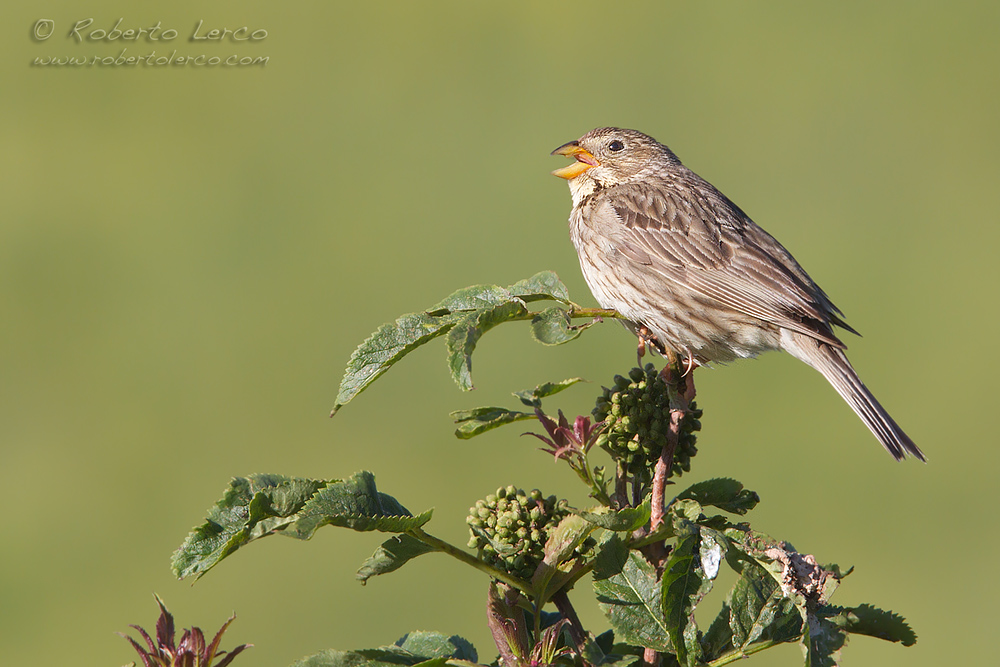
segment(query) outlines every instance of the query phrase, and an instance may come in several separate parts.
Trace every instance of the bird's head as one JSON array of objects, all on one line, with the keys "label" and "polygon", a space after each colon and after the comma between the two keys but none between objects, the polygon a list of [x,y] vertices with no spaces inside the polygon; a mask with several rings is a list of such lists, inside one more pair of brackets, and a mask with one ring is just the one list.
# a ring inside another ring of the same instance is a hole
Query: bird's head
[{"label": "bird's head", "polygon": [[676,156],[666,147],[651,137],[633,130],[607,127],[592,130],[577,140],[566,143],[553,151],[552,155],[562,155],[576,159],[573,164],[553,171],[554,175],[568,180],[575,199],[603,187],[609,187],[633,181],[647,179],[654,172],[670,166],[680,164]]}]

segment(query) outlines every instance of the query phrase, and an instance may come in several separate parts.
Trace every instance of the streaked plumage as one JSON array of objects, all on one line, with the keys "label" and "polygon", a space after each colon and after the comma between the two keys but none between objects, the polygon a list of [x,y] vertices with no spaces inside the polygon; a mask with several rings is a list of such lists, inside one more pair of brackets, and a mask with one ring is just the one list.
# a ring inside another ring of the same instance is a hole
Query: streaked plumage
[{"label": "streaked plumage", "polygon": [[631,321],[633,330],[645,325],[659,343],[699,363],[726,362],[781,348],[814,368],[830,382],[895,458],[902,459],[907,452],[924,461],[924,456],[861,382],[843,352],[846,347],[833,330],[834,325],[855,333],[841,318],[842,313],[782,246],[717,189],[683,165],[669,149],[638,131],[601,127],[553,152],[576,158],[576,163],[552,173],[568,180],[574,204],[570,219],[570,232],[588,285],[601,306],[615,309]]}]

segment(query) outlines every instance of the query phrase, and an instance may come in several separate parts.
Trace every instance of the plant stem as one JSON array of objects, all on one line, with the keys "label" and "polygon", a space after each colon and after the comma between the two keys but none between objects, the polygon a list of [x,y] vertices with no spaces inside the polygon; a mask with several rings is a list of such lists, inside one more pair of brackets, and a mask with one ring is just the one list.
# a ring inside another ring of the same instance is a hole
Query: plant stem
[{"label": "plant stem", "polygon": [[466,552],[440,539],[428,534],[418,527],[407,532],[412,537],[481,571],[493,578],[521,591],[527,595],[533,595],[530,586],[526,583]]},{"label": "plant stem", "polygon": [[[660,374],[667,385],[670,398],[670,418],[666,442],[662,448],[656,465],[652,482],[650,532],[654,532],[663,524],[665,507],[665,487],[672,468],[675,451],[679,441],[682,421],[689,408],[690,402],[689,396],[693,397],[693,378],[689,377],[685,378],[680,372],[678,357],[667,349],[668,362]],[[661,539],[642,549],[646,556],[658,573],[662,573],[663,564],[667,554],[666,546]],[[654,649],[645,648],[643,655],[643,666],[654,667],[660,664],[662,658]],[[686,389],[680,389],[683,382]]]},{"label": "plant stem", "polygon": [[613,309],[591,308],[581,308],[574,306],[569,311],[570,318],[585,318],[587,317],[594,318],[628,319]]},{"label": "plant stem", "polygon": [[[582,308],[573,304],[568,311],[569,317],[577,319],[588,318],[597,320],[605,318],[626,320],[628,319],[613,309],[591,308]],[[526,311],[528,312],[511,317],[511,321],[530,321],[541,313],[538,311]]]},{"label": "plant stem", "polygon": [[590,664],[583,657],[587,639],[586,634],[564,588],[552,596],[552,600],[556,607],[562,615],[569,623],[569,629],[570,635],[577,648],[577,652],[585,666],[589,667]]},{"label": "plant stem", "polygon": [[784,642],[772,641],[765,641],[752,644],[743,649],[724,654],[718,658],[705,664],[709,667],[719,667],[744,659],[753,654],[777,645]]}]

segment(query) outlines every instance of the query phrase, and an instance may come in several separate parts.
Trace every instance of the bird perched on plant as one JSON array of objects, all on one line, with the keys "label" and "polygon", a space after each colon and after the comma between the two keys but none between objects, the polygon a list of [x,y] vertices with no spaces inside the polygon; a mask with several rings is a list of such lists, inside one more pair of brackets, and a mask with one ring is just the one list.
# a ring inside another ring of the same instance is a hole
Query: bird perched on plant
[{"label": "bird perched on plant", "polygon": [[552,173],[568,181],[574,204],[568,224],[587,284],[602,307],[614,309],[627,318],[633,331],[648,330],[657,342],[697,365],[746,358],[771,350],[785,350],[821,373],[897,461],[910,454],[924,461],[925,456],[865,387],[843,352],[846,347],[833,330],[834,325],[855,333],[841,318],[842,314],[781,244],[751,220],[736,204],[684,165],[670,149],[638,131],[615,128],[598,128],[556,149],[553,154],[575,158],[575,162]]}]

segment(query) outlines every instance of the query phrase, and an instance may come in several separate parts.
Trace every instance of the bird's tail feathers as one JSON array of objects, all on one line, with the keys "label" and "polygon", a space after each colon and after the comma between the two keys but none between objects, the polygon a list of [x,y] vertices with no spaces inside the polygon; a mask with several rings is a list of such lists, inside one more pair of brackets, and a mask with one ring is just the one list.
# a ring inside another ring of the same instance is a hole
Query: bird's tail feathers
[{"label": "bird's tail feathers", "polygon": [[795,335],[795,341],[786,341],[785,349],[820,372],[862,420],[891,455],[898,460],[902,460],[909,454],[922,461],[927,461],[924,454],[881,405],[860,379],[842,350],[801,335]]}]

